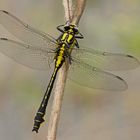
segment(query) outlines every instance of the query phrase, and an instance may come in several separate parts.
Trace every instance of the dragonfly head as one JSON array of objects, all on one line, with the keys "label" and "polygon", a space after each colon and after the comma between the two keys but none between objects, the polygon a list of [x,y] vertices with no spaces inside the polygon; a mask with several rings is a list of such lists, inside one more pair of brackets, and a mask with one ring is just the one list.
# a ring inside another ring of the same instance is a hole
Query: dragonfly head
[{"label": "dragonfly head", "polygon": [[70,33],[79,34],[79,31],[77,26],[73,24],[67,25],[67,23],[64,27],[64,30]]}]

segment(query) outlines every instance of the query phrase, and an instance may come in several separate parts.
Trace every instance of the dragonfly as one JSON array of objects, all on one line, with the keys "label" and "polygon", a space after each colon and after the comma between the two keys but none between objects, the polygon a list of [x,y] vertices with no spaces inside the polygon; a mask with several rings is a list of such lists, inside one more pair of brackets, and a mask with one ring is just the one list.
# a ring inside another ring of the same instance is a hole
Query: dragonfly
[{"label": "dragonfly", "polygon": [[33,27],[25,23],[10,13],[6,11],[0,10],[0,24],[5,28],[18,39],[22,41],[18,41],[6,38],[0,38],[0,51],[7,56],[19,63],[34,69],[41,70],[50,70],[50,59],[54,64],[54,69],[45,93],[43,97],[42,101],[36,114],[34,119],[34,123],[32,131],[38,132],[41,124],[45,121],[44,118],[49,99],[51,94],[56,77],[59,70],[66,61],[70,64],[69,72],[68,77],[73,81],[81,85],[89,88],[118,91],[122,91],[127,89],[127,83],[120,77],[107,71],[113,71],[134,69],[140,65],[140,62],[134,57],[130,55],[126,54],[114,53],[106,52],[95,50],[91,48],[83,47],[80,48],[80,46],[77,40],[79,39],[83,39],[84,37],[80,32],[77,26],[68,22],[64,25],[60,25],[56,28],[61,32],[60,36],[56,39],[50,35],[46,33],[36,29]]}]

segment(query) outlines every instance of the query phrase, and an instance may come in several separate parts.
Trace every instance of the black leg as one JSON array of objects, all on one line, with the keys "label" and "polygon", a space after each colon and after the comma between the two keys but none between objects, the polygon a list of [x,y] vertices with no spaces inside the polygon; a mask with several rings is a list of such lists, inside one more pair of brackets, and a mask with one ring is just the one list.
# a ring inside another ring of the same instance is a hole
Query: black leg
[{"label": "black leg", "polygon": [[75,38],[82,39],[85,37],[79,32],[79,35],[75,35]]},{"label": "black leg", "polygon": [[57,25],[57,29],[61,32],[64,33],[64,30],[60,28],[64,26],[65,25],[59,25],[58,27]]},{"label": "black leg", "polygon": [[78,49],[79,48],[79,44],[77,40],[75,39],[76,40],[75,45]]}]

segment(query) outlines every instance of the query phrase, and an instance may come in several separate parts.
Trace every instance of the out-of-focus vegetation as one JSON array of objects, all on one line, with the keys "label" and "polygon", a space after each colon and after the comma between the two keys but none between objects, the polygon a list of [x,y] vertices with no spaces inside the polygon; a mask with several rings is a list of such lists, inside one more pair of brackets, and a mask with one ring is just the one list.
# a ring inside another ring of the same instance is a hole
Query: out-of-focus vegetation
[{"label": "out-of-focus vegetation", "polygon": [[[139,93],[140,89],[139,85],[140,81],[140,68],[131,71],[117,72],[112,72],[126,79],[129,86],[128,90],[123,92],[111,92],[89,89],[75,84],[68,80],[65,92],[64,100],[61,117],[60,126],[58,133],[58,140],[83,140],[87,139],[102,140],[139,140],[140,134],[139,135],[140,123],[140,95]],[[46,121],[40,131],[37,135],[31,132],[34,116],[47,86],[47,82],[49,79],[48,72],[37,71],[25,67],[16,63],[2,54],[0,54],[0,131],[1,140],[31,140],[46,139],[46,135],[52,100],[51,98],[46,116]],[[96,49],[115,52],[127,53],[135,56],[140,60],[140,15],[139,17],[140,9],[140,0],[116,0],[118,1],[110,0],[88,0],[87,3],[86,8],[80,22],[79,27],[80,31],[84,34],[85,38],[84,40],[80,41],[81,47],[85,45]],[[55,27],[60,24],[64,24],[64,11],[61,1],[51,0],[0,0],[0,9],[7,10],[27,23],[56,37],[60,34]],[[13,36],[0,26],[0,36],[3,37],[14,38]]]}]

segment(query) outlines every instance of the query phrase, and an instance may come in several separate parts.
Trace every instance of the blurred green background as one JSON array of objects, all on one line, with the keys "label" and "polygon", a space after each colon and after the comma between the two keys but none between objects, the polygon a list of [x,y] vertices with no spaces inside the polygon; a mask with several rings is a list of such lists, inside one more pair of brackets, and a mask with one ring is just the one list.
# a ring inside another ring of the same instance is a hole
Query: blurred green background
[{"label": "blurred green background", "polygon": [[[111,140],[140,140],[140,93],[140,68],[131,71],[113,72],[126,80],[128,84],[128,90],[121,92],[112,92],[89,89],[68,81],[67,82],[63,104],[57,140]],[[39,134],[32,133],[33,118],[40,103],[47,86],[48,80],[48,73],[40,71],[33,70],[18,64],[12,60],[0,53],[0,130],[0,140],[38,140],[40,139],[45,140],[47,136],[47,129],[50,113],[53,96],[51,98],[47,112],[46,121],[40,129]],[[140,0],[116,0],[118,1],[110,0],[87,0],[87,5],[79,25],[80,31],[84,34],[85,38],[80,44],[95,48],[101,50],[116,52],[127,53],[132,55],[140,59]],[[62,1],[50,0],[0,0],[0,9],[8,11],[32,26],[48,33],[56,37],[60,34],[55,27],[60,24],[64,24],[64,12],[62,4]],[[0,26],[0,37],[15,38],[1,26]]]}]

